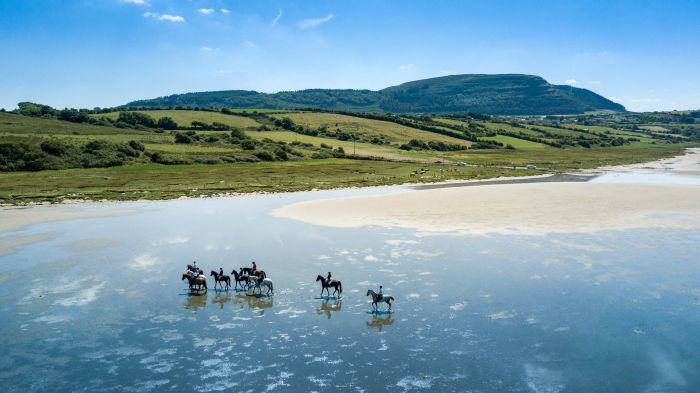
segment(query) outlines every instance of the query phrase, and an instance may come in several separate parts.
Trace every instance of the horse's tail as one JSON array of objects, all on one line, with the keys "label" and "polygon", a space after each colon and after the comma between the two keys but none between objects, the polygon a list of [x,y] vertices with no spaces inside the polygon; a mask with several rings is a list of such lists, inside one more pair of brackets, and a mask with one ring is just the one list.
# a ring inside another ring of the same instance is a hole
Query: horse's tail
[{"label": "horse's tail", "polygon": [[274,292],[273,283],[270,279],[269,284],[270,290],[273,294]]},{"label": "horse's tail", "polygon": [[207,288],[208,290],[206,279],[205,281],[204,279],[203,284],[206,290]]},{"label": "horse's tail", "polygon": [[342,294],[342,285],[341,281],[338,281],[339,291],[340,294]]}]

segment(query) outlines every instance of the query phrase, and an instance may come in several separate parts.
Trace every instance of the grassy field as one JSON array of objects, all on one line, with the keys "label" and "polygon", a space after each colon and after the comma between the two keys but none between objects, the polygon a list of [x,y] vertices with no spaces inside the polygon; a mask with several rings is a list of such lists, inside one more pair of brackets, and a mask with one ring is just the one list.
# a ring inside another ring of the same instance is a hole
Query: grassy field
[{"label": "grassy field", "polygon": [[428,167],[428,171],[420,176],[412,176],[411,173],[427,166],[412,163],[338,159],[250,164],[182,165],[172,166],[153,164],[141,164],[122,167],[44,171],[28,173],[0,173],[0,201],[7,203],[24,203],[36,201],[60,201],[64,199],[117,200],[150,199],[165,199],[183,196],[200,196],[239,192],[279,192],[346,187],[358,187],[395,184],[430,182],[452,179],[481,179],[502,176],[520,176],[532,173],[498,168],[449,167],[436,165]]},{"label": "grassy field", "polygon": [[488,140],[493,140],[501,143],[505,145],[512,145],[515,149],[534,150],[539,150],[547,148],[547,146],[541,143],[525,140],[509,136],[500,135],[493,137],[488,137],[482,138]]}]

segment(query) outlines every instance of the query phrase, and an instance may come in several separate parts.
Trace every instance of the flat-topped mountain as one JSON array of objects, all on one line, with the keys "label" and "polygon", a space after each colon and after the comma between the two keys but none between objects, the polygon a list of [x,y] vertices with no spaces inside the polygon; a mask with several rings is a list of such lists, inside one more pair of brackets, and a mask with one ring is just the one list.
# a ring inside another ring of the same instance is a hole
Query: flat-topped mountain
[{"label": "flat-topped mountain", "polygon": [[565,85],[554,85],[537,76],[518,74],[465,74],[433,78],[409,82],[377,91],[344,89],[313,89],[280,92],[271,94],[242,90],[186,93],[130,102],[126,107],[156,107],[171,108],[175,107],[288,109],[311,108],[331,110],[398,113],[445,113],[472,112],[497,115],[526,115],[575,114],[600,110],[625,111],[624,107],[589,90]]}]

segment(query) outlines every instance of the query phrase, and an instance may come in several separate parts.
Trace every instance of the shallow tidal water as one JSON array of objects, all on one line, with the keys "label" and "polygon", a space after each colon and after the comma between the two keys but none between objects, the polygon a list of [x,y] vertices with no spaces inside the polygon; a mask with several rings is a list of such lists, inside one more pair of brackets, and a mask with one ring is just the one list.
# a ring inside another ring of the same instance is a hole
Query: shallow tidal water
[{"label": "shallow tidal water", "polygon": [[[37,235],[33,243],[22,245],[0,256],[0,333],[4,357],[0,357],[0,387],[3,392],[60,391],[178,391],[309,392],[313,391],[566,392],[687,392],[700,390],[700,235],[699,231],[651,229],[580,234],[459,236],[416,236],[413,230],[394,228],[339,229],[319,227],[270,216],[270,210],[288,203],[322,197],[392,192],[397,188],[159,202],[118,204],[118,209],[134,209],[131,214],[44,223],[4,234],[0,237]],[[249,266],[254,259],[275,283],[274,296],[254,297],[240,291],[217,291],[208,271]],[[208,294],[192,297],[180,275],[193,259],[208,273]],[[372,313],[366,291],[382,285],[396,299],[391,313]],[[330,270],[343,284],[342,299],[321,298],[316,276]],[[112,209],[115,205],[87,205],[74,209]]]}]

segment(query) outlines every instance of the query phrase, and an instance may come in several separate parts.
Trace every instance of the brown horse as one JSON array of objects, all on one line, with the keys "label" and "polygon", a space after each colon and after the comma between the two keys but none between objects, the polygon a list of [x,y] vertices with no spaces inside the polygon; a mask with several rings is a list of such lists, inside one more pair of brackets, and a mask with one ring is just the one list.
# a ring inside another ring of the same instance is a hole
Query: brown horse
[{"label": "brown horse", "polygon": [[257,270],[253,271],[252,268],[246,267],[242,267],[244,268],[241,268],[244,274],[246,274],[250,276],[255,276],[258,278],[267,278],[267,277],[266,273],[262,270]]},{"label": "brown horse", "polygon": [[190,291],[195,291],[194,287],[197,286],[197,291],[201,291],[203,285],[205,292],[208,290],[205,276],[199,274],[196,278],[190,271],[183,273],[181,281],[182,280],[188,279]]},{"label": "brown horse", "polygon": [[210,274],[210,276],[214,276],[215,282],[215,290],[217,285],[221,285],[222,289],[223,288],[223,284],[221,284],[222,282],[226,284],[226,286],[225,290],[228,290],[230,286],[230,277],[227,275],[221,275],[217,272],[213,270],[212,270]]},{"label": "brown horse", "polygon": [[323,276],[319,275],[318,274],[316,281],[320,281],[322,286],[321,296],[322,296],[324,289],[328,294],[328,296],[331,296],[329,289],[331,287],[335,288],[334,289],[333,295],[334,297],[337,291],[338,295],[342,294],[342,284],[339,280],[333,279],[332,279],[330,283],[327,283],[325,278]]}]

